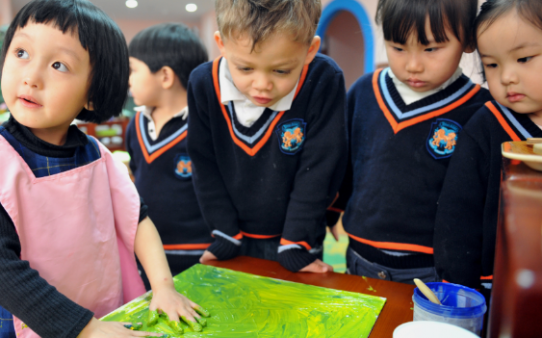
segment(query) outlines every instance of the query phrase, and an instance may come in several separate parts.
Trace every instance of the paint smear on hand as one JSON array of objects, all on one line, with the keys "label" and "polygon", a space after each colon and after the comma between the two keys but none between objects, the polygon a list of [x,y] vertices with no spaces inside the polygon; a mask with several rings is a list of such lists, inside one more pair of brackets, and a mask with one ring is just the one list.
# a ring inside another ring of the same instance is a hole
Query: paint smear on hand
[{"label": "paint smear on hand", "polygon": [[[368,337],[385,303],[385,298],[350,292],[335,290],[258,276],[230,270],[197,264],[174,278],[175,287],[178,291],[209,311],[210,315],[202,332],[195,332],[182,322],[184,333],[181,337],[261,338],[282,337]],[[146,321],[151,294],[147,293],[106,316],[101,320],[138,323]],[[141,330],[172,335],[172,330],[155,326],[150,328],[144,324]]]}]

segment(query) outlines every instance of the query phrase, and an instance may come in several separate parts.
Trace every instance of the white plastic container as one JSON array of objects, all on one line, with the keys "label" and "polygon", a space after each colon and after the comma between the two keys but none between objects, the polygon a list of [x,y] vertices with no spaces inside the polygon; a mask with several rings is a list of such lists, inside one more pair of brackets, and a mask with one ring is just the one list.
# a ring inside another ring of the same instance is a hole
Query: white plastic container
[{"label": "white plastic container", "polygon": [[439,322],[419,321],[415,321],[402,324],[395,329],[393,333],[393,338],[478,338],[475,334],[460,327],[445,323]]}]

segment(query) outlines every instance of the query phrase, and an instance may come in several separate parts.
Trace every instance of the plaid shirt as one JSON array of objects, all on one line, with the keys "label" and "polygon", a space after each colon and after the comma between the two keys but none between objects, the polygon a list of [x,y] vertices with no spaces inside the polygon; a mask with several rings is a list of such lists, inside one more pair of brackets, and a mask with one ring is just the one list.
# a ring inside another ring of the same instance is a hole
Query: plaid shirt
[{"label": "plaid shirt", "polygon": [[100,158],[101,157],[97,142],[94,138],[88,137],[89,141],[86,146],[76,148],[75,153],[72,157],[64,158],[57,158],[44,156],[34,153],[24,146],[18,141],[2,126],[0,126],[0,133],[20,155],[33,172],[36,178],[44,177],[54,175],[60,173],[86,165]]}]

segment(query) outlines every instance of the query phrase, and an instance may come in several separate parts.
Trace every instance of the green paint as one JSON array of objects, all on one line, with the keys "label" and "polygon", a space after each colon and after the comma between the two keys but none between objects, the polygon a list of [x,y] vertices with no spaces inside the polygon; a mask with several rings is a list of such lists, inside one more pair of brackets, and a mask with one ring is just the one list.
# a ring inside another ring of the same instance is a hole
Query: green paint
[{"label": "green paint", "polygon": [[368,287],[370,288],[367,288],[368,291],[377,292],[377,290],[376,290],[371,286]]},{"label": "green paint", "polygon": [[156,325],[149,328],[146,324],[149,302],[152,297],[147,293],[101,319],[106,321],[135,322],[144,322],[141,331],[168,334],[172,337],[268,338],[273,337],[367,337],[385,303],[384,298],[362,294],[336,290],[279,280],[218,268],[198,264],[180,274],[174,278],[175,287],[181,293],[210,311],[212,316],[207,319],[207,325],[202,332],[196,332],[183,322],[181,324],[185,332],[183,336],[176,335],[168,325],[162,326],[162,315],[157,321]]},{"label": "green paint", "polygon": [[195,317],[196,321],[203,327],[207,326],[207,320],[205,318],[199,317],[201,318]]},{"label": "green paint", "polygon": [[155,325],[158,319],[159,319],[159,315],[157,311],[155,310],[153,311],[148,311],[147,320],[146,322],[147,326],[151,326]]},{"label": "green paint", "polygon": [[184,322],[188,324],[190,328],[194,331],[201,332],[202,330],[202,325],[199,324],[199,323],[192,321],[191,321],[187,318],[185,316],[181,316],[181,318]]},{"label": "green paint", "polygon": [[194,310],[202,316],[205,317],[210,317],[210,316],[209,312],[200,306],[197,306]]}]

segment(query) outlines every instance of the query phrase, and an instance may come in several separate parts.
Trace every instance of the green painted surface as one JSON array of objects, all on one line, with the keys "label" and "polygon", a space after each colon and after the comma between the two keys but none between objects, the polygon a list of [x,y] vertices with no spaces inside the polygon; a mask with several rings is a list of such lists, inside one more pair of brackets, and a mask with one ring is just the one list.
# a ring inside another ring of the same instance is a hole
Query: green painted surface
[{"label": "green painted surface", "polygon": [[[335,290],[257,276],[225,269],[217,268],[198,264],[178,275],[174,279],[176,289],[206,309],[211,314],[202,332],[194,332],[183,322],[184,337],[256,337],[260,338],[289,337],[367,337],[385,303],[384,298],[349,292]],[[101,320],[129,322],[146,322],[149,302],[151,298],[150,294],[146,294],[106,316]],[[175,338],[174,331],[166,325],[157,325],[149,329],[145,323],[141,330],[169,334]]]}]

